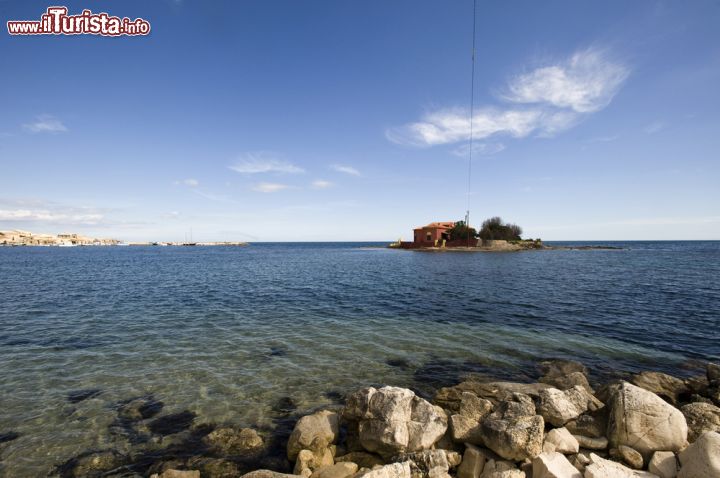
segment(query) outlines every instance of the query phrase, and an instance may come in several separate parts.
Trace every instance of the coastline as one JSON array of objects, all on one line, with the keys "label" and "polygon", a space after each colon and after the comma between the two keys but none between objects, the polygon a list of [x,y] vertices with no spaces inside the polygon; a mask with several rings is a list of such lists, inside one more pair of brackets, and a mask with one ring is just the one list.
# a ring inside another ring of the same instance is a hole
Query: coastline
[{"label": "coastline", "polygon": [[[507,382],[484,376],[471,375],[456,385],[441,388],[432,396],[419,395],[410,389],[376,385],[337,398],[336,405],[295,413],[291,402],[279,411],[274,430],[232,424],[201,424],[194,412],[163,413],[163,403],[149,395],[119,402],[113,428],[128,444],[117,449],[89,450],[58,465],[53,477],[110,476],[289,478],[288,474],[305,478],[431,478],[616,477],[656,477],[677,476],[717,476],[691,474],[702,466],[717,473],[717,457],[711,449],[720,443],[720,365],[707,363],[705,373],[682,379],[660,372],[646,371],[615,379],[595,381],[584,364],[568,360],[539,361],[536,382]],[[0,451],[19,437],[13,431],[0,430]],[[67,398],[77,403],[94,398],[97,392],[85,389]]]}]

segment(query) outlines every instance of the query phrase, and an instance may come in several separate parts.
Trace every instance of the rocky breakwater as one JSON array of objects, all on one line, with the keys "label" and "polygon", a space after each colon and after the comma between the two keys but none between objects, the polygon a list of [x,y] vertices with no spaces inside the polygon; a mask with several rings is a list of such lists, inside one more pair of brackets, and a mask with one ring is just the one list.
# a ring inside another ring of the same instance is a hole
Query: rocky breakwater
[{"label": "rocky breakwater", "polygon": [[[472,380],[439,390],[431,402],[420,397],[410,390],[396,387],[366,388],[347,396],[344,405],[303,416],[296,422],[284,449],[288,461],[281,467],[247,472],[236,459],[233,466],[218,467],[218,459],[197,458],[164,462],[148,467],[157,478],[189,477],[302,478],[716,478],[720,477],[720,367],[709,364],[705,375],[683,380],[659,372],[646,372],[603,384],[589,383],[587,371],[581,364],[565,361],[551,361],[540,364],[543,375],[537,384]],[[263,449],[263,441],[251,430],[229,429],[216,429],[200,439],[215,453],[230,456]]]}]

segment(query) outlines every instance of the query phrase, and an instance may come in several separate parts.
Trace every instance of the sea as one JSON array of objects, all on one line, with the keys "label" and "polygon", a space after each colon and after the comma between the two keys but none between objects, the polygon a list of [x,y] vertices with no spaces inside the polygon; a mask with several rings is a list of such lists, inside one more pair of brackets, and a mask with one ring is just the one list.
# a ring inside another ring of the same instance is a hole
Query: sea
[{"label": "sea", "polygon": [[151,397],[164,405],[161,415],[190,412],[196,424],[252,426],[267,434],[299,414],[339,403],[345,394],[366,386],[386,384],[407,387],[428,398],[438,389],[472,376],[527,382],[538,378],[537,361],[549,358],[572,359],[586,364],[594,381],[645,370],[657,370],[683,377],[701,374],[705,361],[720,361],[720,241],[694,242],[638,242],[554,243],[561,246],[610,245],[619,249],[553,250],[500,253],[427,252],[389,249],[378,243],[258,243],[243,247],[150,247],[0,248],[0,477],[62,476],[62,464],[88,451],[113,449],[127,454],[134,446],[125,435],[113,432],[118,406],[137,397]]}]

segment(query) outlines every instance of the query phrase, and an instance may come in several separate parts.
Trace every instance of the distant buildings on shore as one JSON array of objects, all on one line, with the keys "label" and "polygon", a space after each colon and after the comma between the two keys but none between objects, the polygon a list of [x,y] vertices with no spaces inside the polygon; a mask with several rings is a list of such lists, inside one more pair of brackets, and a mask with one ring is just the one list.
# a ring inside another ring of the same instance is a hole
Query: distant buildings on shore
[{"label": "distant buildings on shore", "polygon": [[18,230],[7,230],[5,231],[0,231],[0,245],[7,246],[97,246],[118,245],[120,241],[113,239],[106,239],[94,238],[74,233],[65,233],[56,235],[44,234],[38,234],[26,231]]},{"label": "distant buildings on shore", "polygon": [[0,232],[0,246],[53,246],[62,247],[85,246],[244,246],[248,244],[244,242],[129,242],[125,242],[115,239],[106,239],[94,238],[74,233],[65,233],[56,235],[44,234],[37,234],[26,231],[18,230],[6,230]]}]

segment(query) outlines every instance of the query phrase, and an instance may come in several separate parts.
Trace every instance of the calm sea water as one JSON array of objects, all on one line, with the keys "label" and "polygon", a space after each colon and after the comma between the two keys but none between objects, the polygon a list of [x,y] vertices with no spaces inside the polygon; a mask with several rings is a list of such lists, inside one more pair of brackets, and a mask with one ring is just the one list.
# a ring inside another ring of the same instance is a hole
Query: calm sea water
[{"label": "calm sea water", "polygon": [[[198,415],[197,421],[271,427],[280,402],[304,410],[332,402],[338,395],[366,385],[385,383],[412,387],[425,394],[472,371],[505,378],[530,379],[536,375],[532,364],[539,358],[564,357],[583,361],[598,375],[652,368],[682,375],[694,373],[700,362],[720,357],[720,242],[616,242],[624,250],[540,251],[517,253],[428,253],[371,248],[372,244],[255,244],[248,247],[0,248],[0,435],[14,430],[20,437],[0,445],[0,474],[14,477],[47,475],[55,465],[89,449],[129,446],[109,431],[118,401],[149,393],[165,402],[164,414],[188,409]],[[93,398],[71,404],[67,395],[82,389],[98,390]]]}]

